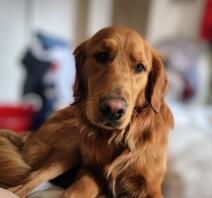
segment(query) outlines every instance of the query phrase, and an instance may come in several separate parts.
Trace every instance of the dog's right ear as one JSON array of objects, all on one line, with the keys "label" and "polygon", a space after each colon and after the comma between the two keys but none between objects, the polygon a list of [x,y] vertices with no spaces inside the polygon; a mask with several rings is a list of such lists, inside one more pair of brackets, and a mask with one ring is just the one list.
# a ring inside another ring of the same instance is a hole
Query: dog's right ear
[{"label": "dog's right ear", "polygon": [[87,92],[86,90],[86,86],[83,77],[83,71],[82,73],[84,63],[86,58],[86,49],[87,41],[85,41],[76,48],[73,53],[75,60],[75,65],[76,71],[75,82],[73,88],[73,95],[75,100],[74,103],[75,104],[79,102],[84,98],[85,98]]},{"label": "dog's right ear", "polygon": [[152,49],[152,69],[150,74],[146,91],[146,95],[147,99],[150,103],[155,112],[159,112],[162,102],[167,94],[168,86],[168,81],[167,74],[166,74],[162,60],[162,59],[159,54],[156,50]]}]

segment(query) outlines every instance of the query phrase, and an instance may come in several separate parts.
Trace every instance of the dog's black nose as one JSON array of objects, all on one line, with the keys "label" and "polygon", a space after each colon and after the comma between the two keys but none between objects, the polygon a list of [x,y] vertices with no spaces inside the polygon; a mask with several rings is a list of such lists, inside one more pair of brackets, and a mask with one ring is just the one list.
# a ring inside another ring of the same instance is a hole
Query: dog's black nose
[{"label": "dog's black nose", "polygon": [[102,99],[100,103],[100,110],[102,114],[103,117],[110,120],[118,120],[122,117],[123,117],[126,112],[127,106],[126,101],[121,98],[106,97]]}]

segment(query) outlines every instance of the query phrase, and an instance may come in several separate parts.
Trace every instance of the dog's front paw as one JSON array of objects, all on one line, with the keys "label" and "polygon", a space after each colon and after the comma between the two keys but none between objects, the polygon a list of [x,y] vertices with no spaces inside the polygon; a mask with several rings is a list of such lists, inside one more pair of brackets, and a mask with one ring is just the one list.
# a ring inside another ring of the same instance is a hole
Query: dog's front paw
[{"label": "dog's front paw", "polygon": [[100,195],[98,195],[94,198],[110,198],[110,197],[102,194]]},{"label": "dog's front paw", "polygon": [[19,185],[19,186],[12,187],[7,189],[9,191],[13,193],[14,193],[18,190],[22,188],[23,185]]},{"label": "dog's front paw", "polygon": [[21,185],[13,187],[6,189],[9,190],[11,192],[12,192],[17,195],[21,198],[25,198],[27,194],[23,186],[24,185]]},{"label": "dog's front paw", "polygon": [[27,195],[27,193],[24,188],[22,188],[18,190],[14,193],[17,195],[21,198],[25,198]]},{"label": "dog's front paw", "polygon": [[68,191],[66,192],[62,195],[62,198],[80,198],[82,197],[78,194],[80,193],[76,193]]},{"label": "dog's front paw", "polygon": [[84,192],[80,191],[81,192],[77,191],[72,190],[74,191],[67,190],[69,191],[65,191],[63,195],[62,194],[62,198],[109,198],[105,196],[101,196],[103,195],[100,196],[95,196],[95,195],[93,196]]}]

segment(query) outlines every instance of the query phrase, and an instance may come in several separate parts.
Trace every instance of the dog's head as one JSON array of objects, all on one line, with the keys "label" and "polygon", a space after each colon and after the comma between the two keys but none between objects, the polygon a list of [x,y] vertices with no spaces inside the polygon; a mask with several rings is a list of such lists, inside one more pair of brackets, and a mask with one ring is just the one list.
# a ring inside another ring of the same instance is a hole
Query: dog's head
[{"label": "dog's head", "polygon": [[123,27],[111,27],[100,30],[94,36],[77,47],[74,53],[76,64],[76,79],[74,87],[75,105],[81,101],[86,103],[85,113],[87,118],[92,124],[109,129],[123,129],[129,124],[133,112],[138,107],[148,106],[153,108],[155,112],[159,112],[162,101],[166,93],[167,85],[167,80],[161,59],[155,50],[150,47],[138,33],[130,29]]}]

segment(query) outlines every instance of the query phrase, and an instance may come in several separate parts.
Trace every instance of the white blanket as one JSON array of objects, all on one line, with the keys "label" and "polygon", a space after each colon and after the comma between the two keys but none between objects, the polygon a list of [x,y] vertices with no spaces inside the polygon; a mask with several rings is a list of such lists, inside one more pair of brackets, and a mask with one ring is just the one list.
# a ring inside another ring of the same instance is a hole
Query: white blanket
[{"label": "white blanket", "polygon": [[170,133],[169,150],[169,155],[168,172],[165,181],[164,189],[165,193],[165,197],[170,198],[212,198],[212,107],[208,106],[200,106],[192,105],[194,106],[178,105],[174,104],[172,109],[175,117],[175,126],[174,130]]}]

